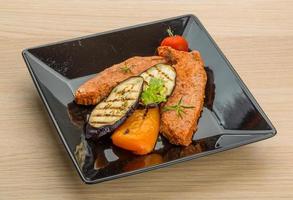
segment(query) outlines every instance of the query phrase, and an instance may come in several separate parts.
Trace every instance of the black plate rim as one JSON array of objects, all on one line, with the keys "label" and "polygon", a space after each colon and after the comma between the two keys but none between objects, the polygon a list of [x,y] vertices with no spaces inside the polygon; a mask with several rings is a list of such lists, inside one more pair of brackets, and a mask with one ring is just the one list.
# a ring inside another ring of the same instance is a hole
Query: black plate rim
[{"label": "black plate rim", "polygon": [[[32,79],[35,86],[41,98],[58,134],[64,146],[80,177],[84,183],[88,184],[92,184],[129,176],[152,170],[161,168],[198,158],[212,154],[225,151],[231,149],[246,145],[252,143],[270,138],[276,135],[277,131],[267,116],[245,84],[217,44],[203,25],[200,21],[195,15],[191,14],[187,14],[174,17],[153,21],[130,26],[92,34],[87,35],[66,40],[59,41],[51,43],[28,48],[27,48],[22,51],[22,55]],[[151,166],[143,168],[106,177],[95,180],[88,180],[83,174],[79,168],[78,165],[70,151],[70,149],[65,140],[54,116],[52,112],[42,91],[41,90],[35,75],[31,68],[26,56],[29,55],[36,58],[39,62],[43,63],[30,53],[29,50],[42,47],[45,47],[57,44],[83,39],[97,36],[130,29],[145,26],[151,24],[158,23],[166,21],[178,19],[184,17],[189,17],[196,21],[196,22],[209,38],[229,67],[237,79],[236,80],[252,102],[259,112],[269,125],[271,129],[264,131],[264,135],[248,140],[244,143],[236,143],[230,146],[219,149],[212,150],[208,152],[204,152],[193,155],[188,156],[174,160]]]}]

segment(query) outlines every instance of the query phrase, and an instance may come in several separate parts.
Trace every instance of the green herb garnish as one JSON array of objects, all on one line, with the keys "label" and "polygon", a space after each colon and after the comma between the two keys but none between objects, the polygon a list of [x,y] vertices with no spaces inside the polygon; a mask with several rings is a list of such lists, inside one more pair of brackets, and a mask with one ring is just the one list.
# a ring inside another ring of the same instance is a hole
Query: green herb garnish
[{"label": "green herb garnish", "polygon": [[178,115],[181,119],[183,116],[184,115],[181,115],[185,113],[184,109],[187,109],[194,108],[194,106],[184,105],[182,103],[182,97],[181,97],[178,103],[174,105],[170,106],[167,106],[163,107],[163,111],[168,111],[172,110],[176,111],[177,117]]},{"label": "green herb garnish", "polygon": [[170,26],[166,31],[167,31],[167,32],[170,37],[174,36],[173,32],[172,31]]},{"label": "green herb garnish", "polygon": [[125,66],[120,67],[120,70],[124,73],[130,73],[131,71],[131,70],[128,66],[124,65]]},{"label": "green herb garnish", "polygon": [[166,89],[164,85],[164,81],[162,79],[156,78],[152,78],[149,82],[148,86],[147,87],[142,93],[141,98],[142,102],[146,105],[156,103],[166,102]]}]

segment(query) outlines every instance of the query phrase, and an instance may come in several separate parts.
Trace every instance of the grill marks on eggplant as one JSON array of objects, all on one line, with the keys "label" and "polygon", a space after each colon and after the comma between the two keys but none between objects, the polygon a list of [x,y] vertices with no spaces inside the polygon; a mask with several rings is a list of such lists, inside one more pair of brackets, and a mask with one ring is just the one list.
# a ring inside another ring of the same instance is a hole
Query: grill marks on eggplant
[{"label": "grill marks on eggplant", "polygon": [[166,89],[166,96],[169,96],[172,92],[174,88],[175,84],[176,74],[175,69],[169,65],[163,64],[157,64],[141,74],[140,76],[144,78],[145,84],[146,85],[148,85],[151,79],[154,78],[158,78],[163,80],[164,82],[164,86]]},{"label": "grill marks on eggplant", "polygon": [[145,72],[146,74],[147,75],[151,77],[154,78],[154,75],[147,71]]},{"label": "grill marks on eggplant", "polygon": [[[135,108],[138,102],[142,89],[143,81],[143,77],[131,77],[118,85],[112,90],[108,97],[101,102],[95,107],[90,116],[89,120],[89,124],[93,127],[101,130],[102,131],[106,131],[104,130],[110,131],[114,129],[124,122],[129,112],[130,111]],[[103,126],[107,126],[107,128],[103,130]]]},{"label": "grill marks on eggplant", "polygon": [[103,136],[113,131],[125,121],[126,119],[134,110],[137,107],[142,90],[147,86],[152,78],[158,78],[164,80],[164,86],[166,89],[166,96],[169,96],[172,92],[175,85],[176,72],[171,66],[163,64],[157,64],[141,74],[140,76],[134,76],[120,83],[120,84],[113,88],[108,97],[101,101],[93,110],[89,118],[87,128],[87,138],[94,136],[98,138]]},{"label": "grill marks on eggplant", "polygon": [[117,102],[122,101],[132,101],[136,99],[134,98],[121,98],[119,99],[115,99],[107,101],[108,102],[116,102],[119,101]]},{"label": "grill marks on eggplant", "polygon": [[[171,81],[175,81],[170,77],[167,75],[169,74],[167,74],[163,71],[156,65],[155,68],[159,73],[159,74],[163,76],[167,79]],[[166,66],[165,65],[165,67],[166,67]]]}]

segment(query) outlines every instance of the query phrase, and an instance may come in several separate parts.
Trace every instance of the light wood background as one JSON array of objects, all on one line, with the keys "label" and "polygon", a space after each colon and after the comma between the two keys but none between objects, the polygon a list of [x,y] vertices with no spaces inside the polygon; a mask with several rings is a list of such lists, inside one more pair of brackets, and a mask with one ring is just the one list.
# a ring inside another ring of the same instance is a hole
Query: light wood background
[{"label": "light wood background", "polygon": [[[289,0],[221,0],[213,1],[209,0],[161,1],[157,0],[133,1],[54,0],[46,1],[0,0],[0,152],[0,200],[19,199],[68,199],[72,200],[79,199],[216,199],[293,199],[293,50],[293,1]],[[21,50],[25,48],[84,35],[188,13],[194,14],[198,16],[236,69],[278,130],[277,136],[268,140],[210,156],[146,173],[95,185],[86,185],[82,183],[58,138],[37,93],[21,56]]]}]

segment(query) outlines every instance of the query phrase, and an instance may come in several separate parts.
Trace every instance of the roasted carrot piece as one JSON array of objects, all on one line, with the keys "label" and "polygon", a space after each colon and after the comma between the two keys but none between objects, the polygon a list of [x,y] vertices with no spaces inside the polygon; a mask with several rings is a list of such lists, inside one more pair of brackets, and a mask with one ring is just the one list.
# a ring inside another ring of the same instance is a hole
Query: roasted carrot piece
[{"label": "roasted carrot piece", "polygon": [[158,136],[159,130],[160,120],[159,107],[144,109],[139,109],[135,110],[133,114],[119,127],[115,131],[112,136],[113,144],[121,148],[132,151],[134,154],[143,155],[150,153],[153,149],[155,145]]}]

